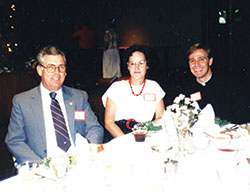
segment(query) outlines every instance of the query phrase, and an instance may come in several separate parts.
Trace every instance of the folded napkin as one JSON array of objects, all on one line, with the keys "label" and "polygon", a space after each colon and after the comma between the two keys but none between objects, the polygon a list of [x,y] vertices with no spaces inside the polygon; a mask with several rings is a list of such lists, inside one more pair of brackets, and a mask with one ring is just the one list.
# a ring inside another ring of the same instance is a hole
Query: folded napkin
[{"label": "folded napkin", "polygon": [[198,120],[195,124],[192,129],[194,131],[192,132],[201,131],[208,133],[215,134],[213,133],[217,133],[221,130],[220,129],[219,125],[215,124],[215,114],[213,108],[211,104],[207,104],[200,113],[199,116]]}]

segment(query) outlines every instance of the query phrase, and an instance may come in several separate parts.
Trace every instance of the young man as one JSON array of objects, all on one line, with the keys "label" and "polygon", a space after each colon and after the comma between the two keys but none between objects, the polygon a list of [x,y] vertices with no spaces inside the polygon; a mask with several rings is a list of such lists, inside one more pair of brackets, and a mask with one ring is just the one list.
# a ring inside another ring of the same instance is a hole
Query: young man
[{"label": "young man", "polygon": [[212,72],[213,57],[211,55],[211,50],[208,48],[198,43],[192,46],[191,46],[187,53],[188,53],[188,59],[189,67],[191,72],[195,78],[190,81],[184,83],[180,91],[194,100],[198,101],[201,109],[205,107],[207,104],[211,104],[214,109],[216,117],[230,121],[234,123],[243,123],[249,121],[250,116],[249,115],[250,109],[248,108],[249,102],[246,95],[240,84],[234,76],[230,76],[228,73],[224,72]]}]

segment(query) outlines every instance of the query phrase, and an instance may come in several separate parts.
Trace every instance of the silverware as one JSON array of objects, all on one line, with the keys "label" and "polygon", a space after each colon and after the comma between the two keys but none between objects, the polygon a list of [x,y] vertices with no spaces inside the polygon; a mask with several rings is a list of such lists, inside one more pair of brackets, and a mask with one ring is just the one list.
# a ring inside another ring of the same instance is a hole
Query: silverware
[{"label": "silverware", "polygon": [[215,137],[214,136],[209,134],[205,132],[203,132],[204,134],[212,138],[217,138]]},{"label": "silverware", "polygon": [[175,165],[179,163],[178,162],[177,160],[170,159],[172,158],[167,158],[166,162],[165,160],[164,163],[165,164],[171,163]]},{"label": "silverware", "polygon": [[171,150],[174,148],[172,146],[168,147],[168,148],[164,146],[162,147],[159,145],[154,145],[150,147],[152,148],[151,149],[156,152],[162,152]]},{"label": "silverware", "polygon": [[58,180],[45,176],[38,173],[36,173],[34,174],[42,179],[48,179],[56,182]]},{"label": "silverware", "polygon": [[229,132],[237,130],[240,126],[236,124],[231,127],[225,129],[226,132]]}]

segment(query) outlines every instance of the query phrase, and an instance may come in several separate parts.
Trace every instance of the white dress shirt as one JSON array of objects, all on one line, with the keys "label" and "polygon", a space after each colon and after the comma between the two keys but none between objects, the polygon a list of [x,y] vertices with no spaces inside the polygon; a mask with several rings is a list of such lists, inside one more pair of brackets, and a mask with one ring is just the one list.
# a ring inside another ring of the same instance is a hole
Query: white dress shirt
[{"label": "white dress shirt", "polygon": [[[41,84],[41,92],[43,109],[44,113],[43,112],[44,118],[46,135],[47,151],[47,157],[52,157],[59,156],[65,153],[64,151],[57,146],[57,143],[55,131],[52,118],[51,109],[50,110],[51,98],[49,94],[51,92],[49,91]],[[56,99],[59,103],[63,114],[65,119],[66,125],[68,130],[71,143],[71,146],[67,152],[67,153],[72,154],[75,149],[74,144],[72,140],[68,123],[65,106],[62,93],[62,91],[61,89],[55,92],[58,94],[56,95]]]}]

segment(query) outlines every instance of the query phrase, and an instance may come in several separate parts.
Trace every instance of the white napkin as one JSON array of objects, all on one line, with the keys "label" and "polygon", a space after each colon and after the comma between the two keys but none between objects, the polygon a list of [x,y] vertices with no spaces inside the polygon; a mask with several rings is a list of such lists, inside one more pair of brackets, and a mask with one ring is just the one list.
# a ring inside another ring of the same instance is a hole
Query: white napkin
[{"label": "white napkin", "polygon": [[218,132],[220,129],[219,125],[216,125],[215,122],[215,114],[213,108],[211,104],[207,104],[204,109],[200,112],[198,121],[195,124],[192,129],[193,131],[194,132],[198,130],[201,131],[201,130],[205,132],[213,134]]},{"label": "white napkin", "polygon": [[[102,183],[102,176],[100,173],[98,164],[93,161],[88,141],[83,137],[79,134],[76,134],[76,155],[77,167],[69,171],[67,176],[64,182],[65,182],[66,188],[64,191],[72,191],[76,192],[85,191],[101,191],[103,186]],[[84,180],[84,185],[82,185],[82,184]]]},{"label": "white napkin", "polygon": [[174,121],[171,115],[171,111],[170,110],[166,110],[164,113],[162,120],[162,124],[163,130],[165,130],[168,135],[175,136],[177,137],[176,133],[176,129]]},{"label": "white napkin", "polygon": [[84,137],[77,133],[76,136],[76,152],[77,166],[80,167],[84,167],[88,165],[91,160],[91,156],[90,149],[87,139],[84,138]]}]

